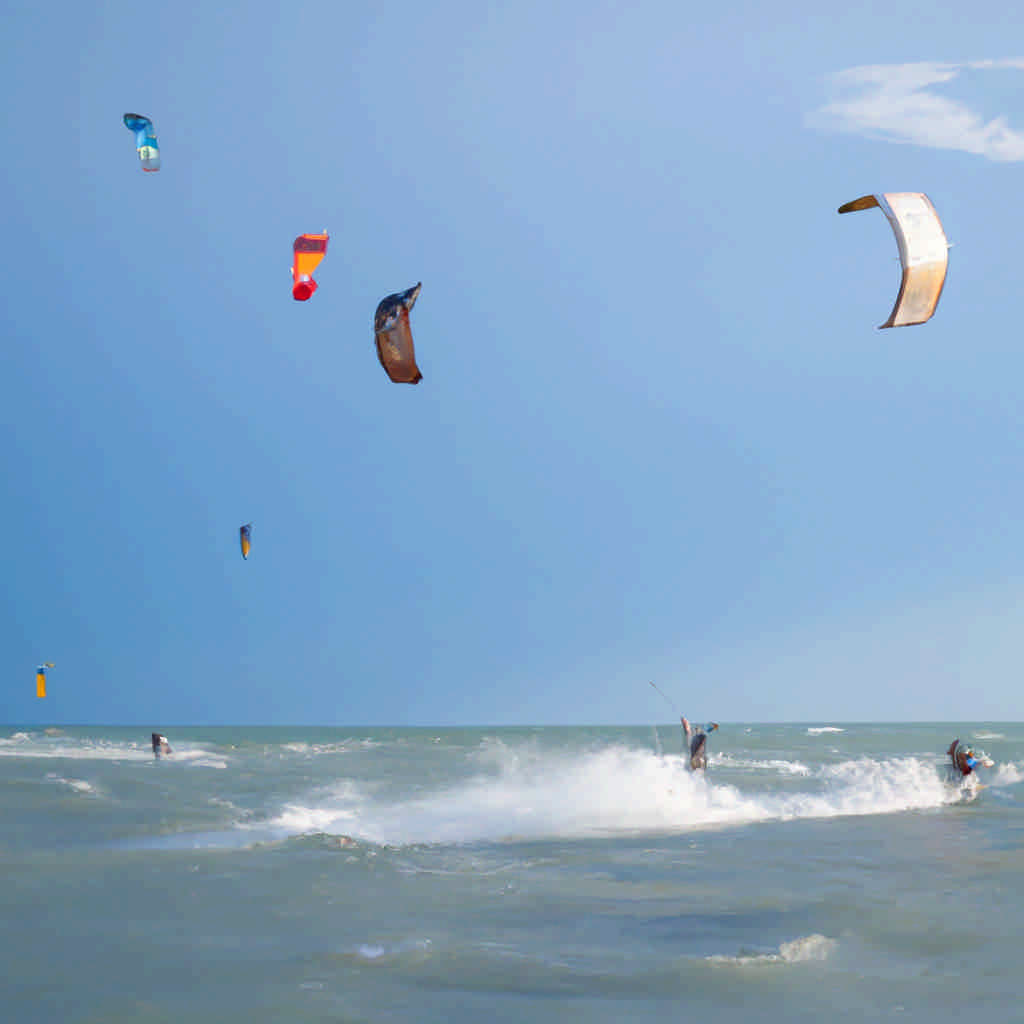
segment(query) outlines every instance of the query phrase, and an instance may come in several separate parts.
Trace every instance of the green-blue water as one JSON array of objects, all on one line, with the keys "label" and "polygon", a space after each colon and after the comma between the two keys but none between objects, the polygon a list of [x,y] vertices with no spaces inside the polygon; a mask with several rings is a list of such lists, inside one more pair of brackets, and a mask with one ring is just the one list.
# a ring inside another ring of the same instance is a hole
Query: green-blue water
[{"label": "green-blue water", "polygon": [[[720,1024],[761,1019],[950,1021],[968,1011],[998,1021],[1021,1019],[1020,935],[1024,932],[1024,724],[912,725],[724,725],[710,740],[710,767],[704,778],[684,768],[679,727],[460,729],[163,728],[175,752],[155,762],[146,728],[66,728],[52,736],[35,727],[0,727],[0,840],[3,1019],[14,1022],[435,1021],[661,1021],[695,1013]],[[996,759],[980,791],[965,793],[946,782],[942,753],[957,734]]]}]

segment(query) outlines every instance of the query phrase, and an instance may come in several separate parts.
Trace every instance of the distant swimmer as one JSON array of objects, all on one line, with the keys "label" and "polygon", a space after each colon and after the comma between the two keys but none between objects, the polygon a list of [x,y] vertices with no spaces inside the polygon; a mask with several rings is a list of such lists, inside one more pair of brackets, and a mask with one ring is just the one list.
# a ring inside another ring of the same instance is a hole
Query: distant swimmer
[{"label": "distant swimmer", "polygon": [[167,738],[159,733],[155,732],[151,734],[152,747],[155,759],[159,759],[163,754],[172,754],[172,749],[169,744]]},{"label": "distant swimmer", "polygon": [[951,744],[947,751],[951,764],[951,773],[955,779],[962,779],[971,775],[976,767],[992,767],[994,762],[984,755],[976,756],[970,745],[961,743],[958,737]]},{"label": "distant swimmer", "polygon": [[689,752],[691,770],[696,771],[704,770],[707,766],[706,745],[708,735],[718,728],[718,723],[711,722],[705,727],[692,725],[684,716],[680,718],[684,732],[684,742]]}]

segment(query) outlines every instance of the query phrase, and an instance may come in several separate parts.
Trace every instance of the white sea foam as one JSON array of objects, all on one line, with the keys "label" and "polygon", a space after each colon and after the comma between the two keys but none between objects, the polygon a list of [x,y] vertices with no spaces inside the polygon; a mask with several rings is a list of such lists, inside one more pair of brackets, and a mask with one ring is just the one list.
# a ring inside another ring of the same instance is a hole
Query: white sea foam
[{"label": "white sea foam", "polygon": [[85,760],[128,761],[152,760],[152,751],[148,745],[144,748],[136,744],[95,740],[76,741],[67,737],[26,737],[22,734],[15,734],[10,741],[0,740],[0,757]]},{"label": "white sea foam", "polygon": [[709,760],[710,767],[720,766],[734,769],[756,771],[769,771],[784,775],[808,775],[812,772],[809,767],[801,762],[782,759],[770,759],[766,760],[736,757],[727,753],[710,755]]},{"label": "white sea foam", "polygon": [[748,794],[739,788],[687,770],[681,756],[659,757],[650,752],[617,746],[570,754],[546,752],[531,744],[513,746],[496,742],[483,745],[476,756],[481,772],[468,780],[427,794],[393,801],[381,800],[351,781],[317,793],[305,801],[291,803],[267,824],[287,835],[324,831],[388,845],[566,837],[591,837],[627,833],[671,833],[765,821],[887,813],[938,806],[961,799],[961,795],[945,784],[934,763],[911,757],[879,761],[865,757],[812,771],[802,792]]},{"label": "white sea foam", "polygon": [[792,963],[826,960],[837,949],[838,941],[819,934],[813,934],[780,944],[778,953],[744,953],[734,956],[714,955],[705,957],[710,963],[727,966],[743,966]]},{"label": "white sea foam", "polygon": [[174,747],[172,754],[160,759],[166,763],[178,762],[196,767],[211,768],[221,770],[227,768],[227,759],[222,755],[214,754],[201,748],[182,748]]},{"label": "white sea foam", "polygon": [[[269,823],[270,827],[280,830],[289,835],[298,835],[310,833],[348,834],[350,824],[357,819],[365,799],[359,788],[350,782],[342,781],[331,788],[330,792],[321,796],[324,806],[310,806],[302,804],[286,804],[278,815]],[[253,827],[261,831],[266,828],[265,823]]]},{"label": "white sea foam", "polygon": [[995,787],[999,787],[1013,785],[1021,782],[1024,778],[1024,774],[1020,765],[1009,762],[997,765],[989,780],[989,784]]},{"label": "white sea foam", "polygon": [[327,743],[312,743],[299,741],[285,743],[280,746],[281,751],[309,756],[325,754],[348,753],[373,749],[382,745],[379,741],[368,739],[348,739],[340,741]]},{"label": "white sea foam", "polygon": [[47,780],[64,786],[76,792],[88,794],[96,794],[96,788],[89,781],[72,778],[66,778],[55,773],[47,773]]},{"label": "white sea foam", "polygon": [[385,962],[398,957],[412,957],[419,959],[429,954],[432,949],[431,939],[421,938],[410,938],[384,942],[376,941],[361,943],[347,954],[361,961],[369,963]]},{"label": "white sea foam", "polygon": [[[66,735],[50,736],[17,732],[9,738],[0,739],[0,757],[35,759],[95,760],[114,762],[149,762],[154,760],[151,744],[147,742],[108,741],[101,739],[75,739]],[[161,759],[166,763],[186,763],[197,767],[224,768],[228,765],[223,756],[200,747],[182,747],[173,744],[173,753]]]},{"label": "white sea foam", "polygon": [[808,727],[807,734],[812,735],[818,735],[828,733],[841,733],[845,731],[842,727],[823,726],[821,727]]}]

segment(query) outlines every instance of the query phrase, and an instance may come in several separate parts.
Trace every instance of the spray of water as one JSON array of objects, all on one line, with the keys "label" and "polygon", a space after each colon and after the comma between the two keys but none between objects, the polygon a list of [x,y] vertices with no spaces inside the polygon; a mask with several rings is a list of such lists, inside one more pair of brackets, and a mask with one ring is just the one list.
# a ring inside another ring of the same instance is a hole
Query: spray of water
[{"label": "spray of water", "polygon": [[789,773],[775,767],[777,774],[801,778],[801,790],[744,792],[740,787],[715,780],[714,774],[690,773],[680,756],[657,756],[651,752],[614,746],[573,754],[552,753],[528,745],[512,746],[496,740],[483,745],[476,756],[477,774],[453,786],[403,799],[383,801],[351,782],[321,791],[307,802],[288,804],[270,824],[288,835],[312,831],[351,835],[372,842],[393,845],[587,837],[621,834],[670,833],[764,821],[887,813],[938,806],[961,799],[961,795],[945,783],[933,763],[912,756],[878,761],[862,758],[812,770],[796,763]]}]

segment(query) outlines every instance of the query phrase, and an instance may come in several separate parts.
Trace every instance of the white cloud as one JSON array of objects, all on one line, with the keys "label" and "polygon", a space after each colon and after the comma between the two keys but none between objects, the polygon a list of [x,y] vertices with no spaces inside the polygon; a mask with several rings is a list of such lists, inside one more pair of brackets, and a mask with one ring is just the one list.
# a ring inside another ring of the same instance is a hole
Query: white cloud
[{"label": "white cloud", "polygon": [[856,133],[888,141],[975,153],[995,161],[1024,161],[1024,133],[1012,129],[1003,115],[987,121],[964,103],[933,91],[933,87],[952,82],[965,70],[1007,69],[1024,71],[1024,57],[953,64],[932,62],[854,67],[830,76],[829,83],[839,97],[819,109],[812,117],[813,123],[827,129]]}]

